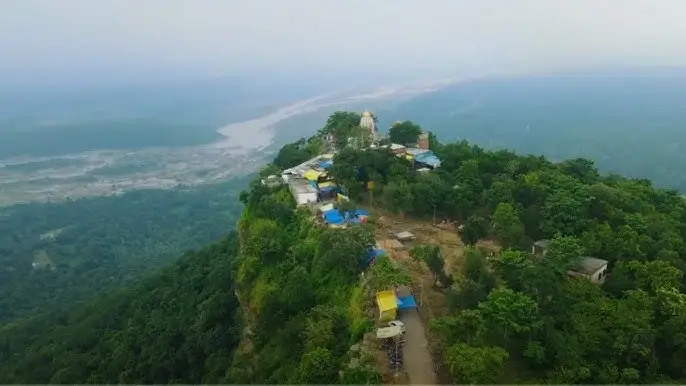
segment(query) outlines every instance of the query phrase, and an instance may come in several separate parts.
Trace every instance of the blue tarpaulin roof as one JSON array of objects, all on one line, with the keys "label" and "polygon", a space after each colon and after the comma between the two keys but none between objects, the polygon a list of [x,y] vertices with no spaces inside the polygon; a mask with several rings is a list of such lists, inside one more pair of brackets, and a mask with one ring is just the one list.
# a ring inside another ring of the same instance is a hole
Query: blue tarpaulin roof
[{"label": "blue tarpaulin roof", "polygon": [[368,251],[364,259],[364,263],[365,267],[367,265],[373,260],[377,257],[383,255],[386,251],[382,249],[374,249],[369,251]]},{"label": "blue tarpaulin roof", "polygon": [[332,166],[333,162],[329,161],[320,161],[319,164],[320,167],[324,169],[326,169]]},{"label": "blue tarpaulin roof", "polygon": [[369,212],[363,209],[356,209],[354,213],[357,216],[369,216],[370,214]]},{"label": "blue tarpaulin roof", "polygon": [[441,162],[439,158],[435,156],[433,152],[429,150],[419,154],[415,156],[415,161],[421,163],[434,167],[440,166]]},{"label": "blue tarpaulin roof", "polygon": [[403,309],[416,308],[417,306],[414,296],[410,295],[409,296],[399,297],[397,299],[398,309]]},{"label": "blue tarpaulin roof", "polygon": [[345,217],[348,218],[355,219],[361,216],[370,216],[369,212],[363,209],[355,209],[357,210],[345,212]]},{"label": "blue tarpaulin roof", "polygon": [[440,166],[441,162],[437,157],[432,155],[433,156],[429,156],[416,159],[417,162],[425,164],[433,167],[437,167]]},{"label": "blue tarpaulin roof", "polygon": [[340,224],[344,222],[344,220],[340,213],[336,210],[335,209],[333,210],[327,211],[323,213],[324,218],[327,223],[334,224]]},{"label": "blue tarpaulin roof", "polygon": [[327,186],[325,187],[319,188],[319,191],[323,193],[326,193],[338,190],[336,186]]},{"label": "blue tarpaulin roof", "polygon": [[[338,209],[333,209],[322,213],[326,222],[330,224],[341,224],[346,222],[351,223],[362,223],[360,216],[368,216],[369,214],[366,210],[360,209],[355,210],[350,212],[345,212],[342,216]],[[338,189],[335,186],[334,189]]]}]

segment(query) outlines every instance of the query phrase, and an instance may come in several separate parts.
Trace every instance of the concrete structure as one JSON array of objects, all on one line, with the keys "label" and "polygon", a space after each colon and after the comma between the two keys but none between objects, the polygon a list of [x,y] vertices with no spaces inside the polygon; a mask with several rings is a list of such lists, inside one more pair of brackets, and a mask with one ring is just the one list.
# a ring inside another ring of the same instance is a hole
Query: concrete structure
[{"label": "concrete structure", "polygon": [[359,126],[368,130],[370,135],[371,142],[378,142],[380,139],[380,135],[376,127],[376,124],[372,115],[369,111],[365,110],[362,115]]},{"label": "concrete structure", "polygon": [[411,241],[415,239],[415,235],[408,231],[402,231],[404,232],[400,232],[395,235],[398,240],[402,242]]},{"label": "concrete structure", "polygon": [[300,206],[315,203],[318,201],[318,193],[317,189],[313,186],[306,180],[301,178],[296,178],[292,177],[288,179],[288,183],[289,189],[295,200],[297,205]]},{"label": "concrete structure", "polygon": [[532,251],[531,253],[536,256],[545,256],[546,252],[549,247],[549,240],[545,239],[541,240],[539,240],[533,243],[532,247]]},{"label": "concrete structure", "polygon": [[406,147],[402,145],[394,143],[391,144],[382,146],[385,148],[390,148],[391,152],[397,155],[400,155],[405,153],[406,149]]},{"label": "concrete structure", "polygon": [[584,278],[595,284],[602,284],[605,280],[607,273],[608,261],[592,257],[584,257],[582,261],[576,266],[567,272],[567,274],[573,277],[579,277]]},{"label": "concrete structure", "polygon": [[270,175],[265,178],[261,180],[262,185],[269,187],[275,187],[280,185],[284,182],[282,179],[275,175]]},{"label": "concrete structure", "polygon": [[[593,257],[583,257],[581,262],[567,272],[568,276],[584,278],[595,284],[602,284],[605,280],[607,273],[608,261]],[[532,246],[532,254],[540,261],[546,254],[550,244],[550,240],[544,239],[535,242]]]}]

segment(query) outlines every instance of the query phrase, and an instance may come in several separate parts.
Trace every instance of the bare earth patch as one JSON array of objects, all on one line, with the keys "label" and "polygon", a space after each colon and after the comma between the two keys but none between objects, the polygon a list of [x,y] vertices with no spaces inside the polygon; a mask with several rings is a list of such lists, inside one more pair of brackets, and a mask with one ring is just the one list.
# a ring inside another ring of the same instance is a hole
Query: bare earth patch
[{"label": "bare earth patch", "polygon": [[[411,260],[408,252],[414,244],[433,244],[438,245],[445,260],[446,272],[457,277],[463,268],[465,246],[454,227],[447,227],[421,220],[398,216],[375,208],[372,213],[376,220],[375,236],[380,246],[386,250],[389,258],[401,265],[407,267],[412,276],[412,291],[419,305],[418,312],[420,316],[436,376],[435,382],[439,384],[451,384],[452,381],[442,363],[442,356],[443,348],[440,341],[432,334],[429,328],[429,321],[448,314],[448,303],[443,289],[435,286],[433,277],[426,267]],[[411,242],[404,243],[402,248],[396,248],[396,244],[389,241],[394,233],[409,231],[417,238]],[[490,250],[498,247],[494,243],[484,242],[483,246]]]}]

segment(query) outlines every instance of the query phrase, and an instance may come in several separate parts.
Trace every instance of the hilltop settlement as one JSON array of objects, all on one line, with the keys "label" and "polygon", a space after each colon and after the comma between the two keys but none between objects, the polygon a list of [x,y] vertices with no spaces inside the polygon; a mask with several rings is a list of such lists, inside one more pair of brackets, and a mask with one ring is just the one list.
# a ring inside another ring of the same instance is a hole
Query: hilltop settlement
[{"label": "hilltop settlement", "polygon": [[429,131],[410,121],[397,122],[380,134],[374,113],[338,111],[313,136],[286,145],[239,196],[243,209],[234,232],[211,246],[183,255],[176,264],[104,300],[0,327],[0,378],[7,383],[192,384],[660,384],[686,382],[686,202],[677,191],[655,189],[649,181],[599,173],[592,161],[579,158],[556,163],[536,155],[519,155],[506,150],[488,150],[465,141],[443,144]]}]

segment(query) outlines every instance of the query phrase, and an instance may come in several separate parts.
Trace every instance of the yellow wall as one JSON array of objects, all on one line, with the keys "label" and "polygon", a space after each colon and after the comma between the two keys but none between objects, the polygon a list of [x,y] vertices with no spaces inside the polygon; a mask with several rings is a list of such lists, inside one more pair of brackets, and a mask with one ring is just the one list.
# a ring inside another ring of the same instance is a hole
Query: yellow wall
[{"label": "yellow wall", "polygon": [[394,291],[387,290],[389,291],[381,291],[377,293],[376,298],[377,304],[379,308],[379,315],[380,319],[385,321],[389,320],[393,320],[396,318],[397,306],[397,300]]}]

